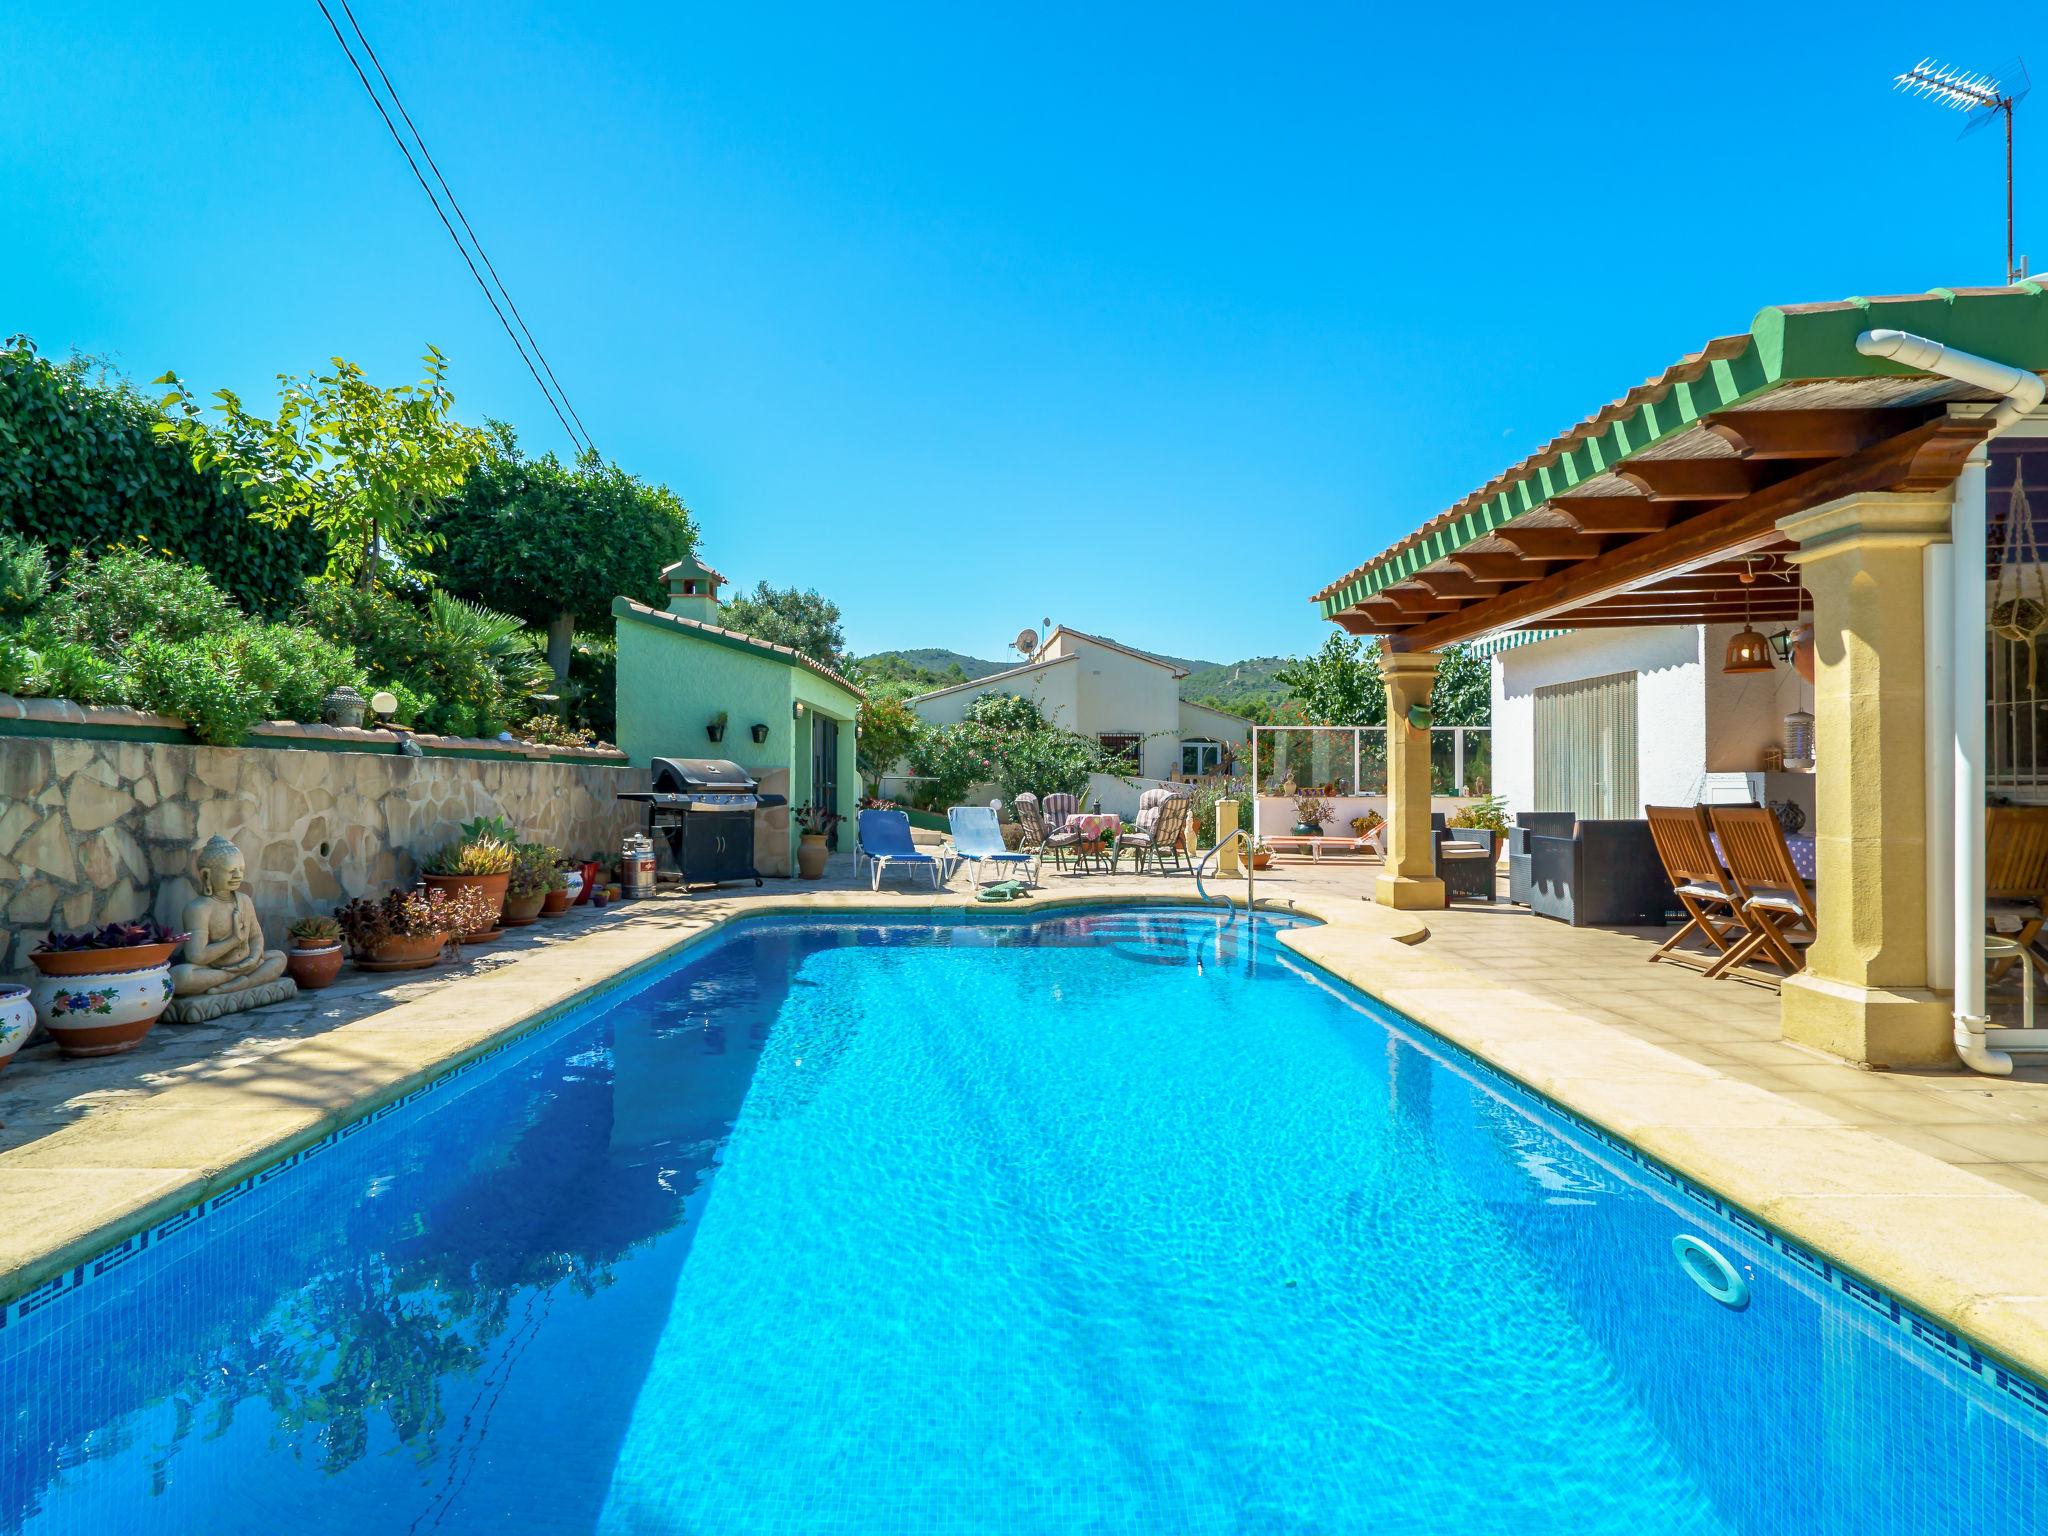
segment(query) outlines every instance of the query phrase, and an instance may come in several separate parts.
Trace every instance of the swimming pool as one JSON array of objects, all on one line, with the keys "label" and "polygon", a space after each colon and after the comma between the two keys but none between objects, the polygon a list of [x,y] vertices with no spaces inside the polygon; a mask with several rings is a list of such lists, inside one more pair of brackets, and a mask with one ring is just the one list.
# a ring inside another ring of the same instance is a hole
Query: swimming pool
[{"label": "swimming pool", "polygon": [[[883,1533],[1655,1533],[2040,1531],[2048,1520],[2048,1401],[1921,1320],[1512,1088],[1479,1064],[1290,956],[1273,932],[1180,909],[970,922],[750,920],[0,1312],[0,1527],[10,1532]],[[1716,1303],[1678,1267],[1671,1239],[1692,1233],[1735,1261],[1751,1297],[1739,1312]]]}]

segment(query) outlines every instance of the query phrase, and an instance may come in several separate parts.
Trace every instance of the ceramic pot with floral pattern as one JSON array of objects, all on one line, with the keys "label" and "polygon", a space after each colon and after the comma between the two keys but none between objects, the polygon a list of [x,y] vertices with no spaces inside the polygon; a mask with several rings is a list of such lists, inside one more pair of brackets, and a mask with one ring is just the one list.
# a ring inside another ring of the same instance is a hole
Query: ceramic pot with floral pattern
[{"label": "ceramic pot with floral pattern", "polygon": [[28,987],[20,984],[0,984],[0,1068],[25,1044],[33,1032],[36,1022],[36,1009]]},{"label": "ceramic pot with floral pattern", "polygon": [[169,965],[161,964],[145,969],[109,973],[42,977],[30,986],[36,1013],[65,1055],[85,1057],[117,1054],[131,1049],[145,1037],[173,996]]}]

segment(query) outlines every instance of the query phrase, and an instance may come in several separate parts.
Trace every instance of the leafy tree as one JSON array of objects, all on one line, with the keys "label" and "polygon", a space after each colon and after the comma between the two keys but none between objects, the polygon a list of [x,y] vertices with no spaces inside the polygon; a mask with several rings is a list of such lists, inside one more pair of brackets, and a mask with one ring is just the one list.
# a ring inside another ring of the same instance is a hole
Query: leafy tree
[{"label": "leafy tree", "polygon": [[327,540],[327,577],[375,588],[383,557],[414,563],[434,549],[439,539],[425,521],[435,506],[456,494],[482,451],[483,435],[452,420],[453,400],[444,357],[430,346],[419,383],[387,389],[370,384],[358,365],[334,357],[332,372],[299,379],[279,374],[280,406],[275,420],[255,416],[228,388],[214,392],[222,420],[210,427],[194,394],[173,372],[155,381],[170,388],[159,408],[179,413],[153,427],[185,444],[197,469],[219,471],[248,491],[256,521],[284,530],[306,519]]},{"label": "leafy tree", "polygon": [[900,697],[870,695],[861,704],[858,719],[857,763],[862,774],[875,781],[910,754],[922,722]]},{"label": "leafy tree", "polygon": [[1484,726],[1491,724],[1491,665],[1489,660],[1476,654],[1469,645],[1458,644],[1444,648],[1431,698],[1434,724],[1441,725]]},{"label": "leafy tree", "polygon": [[959,662],[952,663],[943,671],[921,665],[895,653],[884,653],[862,659],[853,664],[855,669],[851,674],[863,689],[871,693],[887,693],[900,698],[940,689],[970,680]]},{"label": "leafy tree", "polygon": [[842,673],[853,665],[846,654],[839,605],[821,597],[817,590],[776,589],[761,580],[751,595],[736,596],[722,604],[719,621],[726,627],[774,643],[789,646]]},{"label": "leafy tree", "polygon": [[1307,723],[1323,725],[1383,725],[1385,721],[1385,695],[1377,647],[1333,629],[1317,654],[1290,662],[1275,674],[1306,714]]},{"label": "leafy tree", "polygon": [[698,533],[684,502],[665,486],[653,485],[590,454],[571,467],[551,453],[533,459],[522,453],[510,424],[488,423],[488,450],[456,496],[436,508],[426,520],[437,547],[423,565],[447,589],[547,629],[549,663],[560,683],[570,679],[574,637],[578,628],[611,633],[611,599],[621,594],[658,608],[666,597],[660,570],[691,553]]}]

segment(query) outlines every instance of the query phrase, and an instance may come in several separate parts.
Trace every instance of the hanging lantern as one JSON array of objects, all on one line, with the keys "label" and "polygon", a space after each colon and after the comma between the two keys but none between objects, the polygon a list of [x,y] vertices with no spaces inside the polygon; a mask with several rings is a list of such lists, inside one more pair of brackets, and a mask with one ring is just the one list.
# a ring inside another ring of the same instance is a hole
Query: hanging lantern
[{"label": "hanging lantern", "polygon": [[1755,577],[1754,569],[1746,562],[1738,577],[1744,592],[1744,628],[1730,638],[1725,654],[1723,669],[1724,674],[1742,674],[1768,672],[1774,669],[1771,643],[1750,623],[1750,596]]},{"label": "hanging lantern", "polygon": [[1729,638],[1722,671],[1727,674],[1763,673],[1773,671],[1775,666],[1770,643],[1758,630],[1747,626]]},{"label": "hanging lantern", "polygon": [[1785,746],[1784,760],[1786,768],[1804,771],[1814,766],[1814,717],[1802,708],[1784,716]]}]

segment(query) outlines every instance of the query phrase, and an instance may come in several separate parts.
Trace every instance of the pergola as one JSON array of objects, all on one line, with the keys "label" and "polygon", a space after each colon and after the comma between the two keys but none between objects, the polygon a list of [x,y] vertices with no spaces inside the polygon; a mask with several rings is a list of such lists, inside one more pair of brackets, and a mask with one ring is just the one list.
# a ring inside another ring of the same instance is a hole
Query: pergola
[{"label": "pergola", "polygon": [[[1815,627],[1822,930],[1805,971],[1785,988],[1786,1034],[1862,1061],[1947,1061],[1947,1011],[1930,989],[1941,968],[1927,939],[1926,817],[1926,551],[1947,542],[1956,479],[1991,430],[1992,392],[1861,353],[1856,338],[1878,327],[1909,332],[2025,369],[2048,370],[2048,291],[2034,284],[1764,309],[1744,334],[1717,338],[1597,412],[1314,596],[1324,615],[1351,633],[1381,637],[1391,722],[1426,708],[1439,647],[1500,632],[1742,621],[1781,626],[1810,615]],[[1379,899],[1406,908],[1442,905],[1428,838],[1427,735],[1411,731],[1388,747],[1390,846]]]}]

